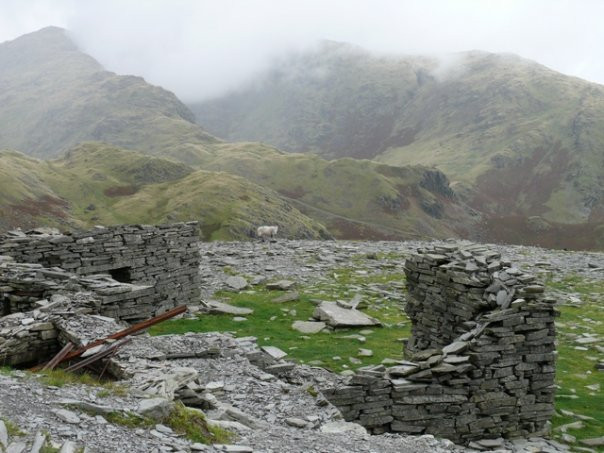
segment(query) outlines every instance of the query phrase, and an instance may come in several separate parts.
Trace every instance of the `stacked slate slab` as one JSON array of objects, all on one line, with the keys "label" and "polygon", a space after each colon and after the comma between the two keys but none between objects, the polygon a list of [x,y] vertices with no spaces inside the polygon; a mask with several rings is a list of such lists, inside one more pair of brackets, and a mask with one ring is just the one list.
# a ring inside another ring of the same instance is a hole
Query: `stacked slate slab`
[{"label": "stacked slate slab", "polygon": [[[67,234],[62,234],[52,229],[38,229],[27,232],[13,231],[0,236],[0,255],[12,256],[16,262],[38,264],[46,268],[46,277],[59,267],[58,272],[66,271],[81,276],[105,274],[107,279],[131,285],[129,287],[114,285],[100,285],[95,291],[107,306],[105,315],[130,321],[138,321],[159,314],[179,305],[198,301],[200,289],[199,273],[198,226],[196,222],[165,225],[124,225],[109,227],[96,227],[92,230]],[[109,305],[113,305],[114,311],[109,310]],[[29,307],[20,307],[23,311]]]},{"label": "stacked slate slab", "polygon": [[323,390],[325,397],[339,408],[346,420],[358,422],[374,432],[394,431],[413,434],[432,434],[463,443],[488,438],[540,435],[548,431],[550,418],[554,411],[555,341],[555,300],[544,296],[544,287],[527,274],[501,258],[500,254],[483,245],[465,243],[437,245],[422,249],[407,259],[405,269],[409,296],[406,311],[412,322],[412,335],[405,347],[406,360],[390,368],[382,366],[360,369],[345,386]]}]

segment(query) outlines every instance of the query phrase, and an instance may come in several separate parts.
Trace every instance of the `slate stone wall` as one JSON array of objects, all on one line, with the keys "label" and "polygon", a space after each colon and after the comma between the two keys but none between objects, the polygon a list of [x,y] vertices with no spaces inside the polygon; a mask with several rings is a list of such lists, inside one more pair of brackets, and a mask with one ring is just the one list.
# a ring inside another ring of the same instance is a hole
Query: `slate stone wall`
[{"label": "slate stone wall", "polygon": [[[25,233],[19,231],[6,233],[0,237],[0,255],[12,256],[19,263],[36,263],[47,269],[41,272],[49,277],[54,272],[63,270],[82,276],[97,274],[106,274],[114,280],[131,285],[128,289],[112,285],[96,289],[107,309],[101,311],[106,315],[130,321],[138,321],[161,313],[179,305],[197,301],[200,293],[199,269],[200,257],[197,245],[198,237],[198,226],[196,222],[167,225],[152,226],[142,225],[124,225],[112,227],[98,227],[89,231],[61,234],[50,229],[40,229]],[[25,299],[21,302],[17,301],[11,311],[24,311],[30,308]]]},{"label": "slate stone wall", "polygon": [[323,390],[324,395],[340,409],[346,420],[360,423],[375,433],[394,431],[417,434],[427,433],[464,443],[486,438],[526,436],[545,433],[554,410],[555,340],[555,301],[544,296],[544,289],[534,278],[501,259],[499,253],[477,244],[455,245],[451,244],[421,249],[407,260],[405,266],[409,296],[406,310],[413,324],[412,335],[404,349],[407,360],[389,368],[379,366],[362,369],[344,386]]}]

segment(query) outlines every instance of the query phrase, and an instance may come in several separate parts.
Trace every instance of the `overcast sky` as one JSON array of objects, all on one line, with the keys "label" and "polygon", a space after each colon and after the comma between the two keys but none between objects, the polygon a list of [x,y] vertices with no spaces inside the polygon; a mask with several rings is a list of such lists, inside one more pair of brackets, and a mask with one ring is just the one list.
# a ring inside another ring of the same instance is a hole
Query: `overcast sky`
[{"label": "overcast sky", "polygon": [[107,68],[122,74],[143,75],[148,81],[169,88],[186,101],[215,96],[238,85],[263,68],[275,57],[290,49],[303,49],[322,39],[350,42],[372,50],[401,53],[437,54],[475,49],[499,52],[512,52],[537,61],[562,72],[604,84],[604,0],[357,0],[0,0],[0,42],[49,25],[56,25],[69,29],[80,47],[98,60]]}]

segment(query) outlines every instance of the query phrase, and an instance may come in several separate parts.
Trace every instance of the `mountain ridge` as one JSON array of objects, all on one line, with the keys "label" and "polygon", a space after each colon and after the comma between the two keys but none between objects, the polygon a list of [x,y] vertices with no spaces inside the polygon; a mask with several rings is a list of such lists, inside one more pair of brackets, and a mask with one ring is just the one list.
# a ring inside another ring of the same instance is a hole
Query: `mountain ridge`
[{"label": "mountain ridge", "polygon": [[219,141],[195,124],[193,114],[174,94],[162,88],[148,84],[142,77],[117,75],[104,69],[96,60],[80,51],[62,28],[49,27],[0,44],[0,147],[17,149],[38,157],[55,157],[80,142],[91,140],[109,142],[119,146],[156,153],[169,146],[191,140],[210,143]]},{"label": "mountain ridge", "polygon": [[[461,167],[474,159],[495,163],[485,168],[499,173],[478,172],[471,178],[459,178],[459,172],[442,174],[439,162],[422,161],[423,153],[418,153],[412,165],[390,165],[385,153],[373,157],[381,162],[344,156],[331,160],[330,154],[286,153],[261,143],[230,143],[217,138],[192,121],[192,112],[169,91],[147,84],[141,77],[117,75],[104,70],[95,60],[79,51],[62,29],[50,28],[0,45],[0,102],[0,138],[0,147],[18,149],[30,155],[52,159],[46,162],[3,156],[9,170],[6,194],[0,198],[0,207],[6,214],[5,223],[21,218],[68,225],[125,222],[169,222],[167,208],[174,211],[179,219],[199,218],[206,209],[208,218],[202,222],[206,240],[249,237],[256,223],[279,223],[282,214],[285,234],[327,234],[323,225],[339,238],[388,239],[459,236],[485,240],[492,238],[559,247],[591,248],[604,246],[604,232],[598,229],[599,196],[596,190],[586,216],[595,220],[587,228],[571,230],[556,219],[547,218],[548,210],[535,211],[534,204],[545,204],[542,194],[528,200],[524,211],[516,209],[518,193],[509,190],[510,182],[529,192],[533,168],[540,168],[535,177],[550,180],[551,192],[559,187],[555,184],[557,167],[567,167],[563,152],[536,153],[529,173],[519,171],[532,154],[483,156],[462,151],[447,158]],[[339,69],[347,69],[352,58],[360,71],[345,71],[341,78],[330,82],[335,94],[331,97],[318,96],[326,113],[333,106],[346,109],[350,102],[345,81],[352,81],[366,94],[363,99],[385,116],[398,112],[394,98],[412,102],[416,93],[407,86],[391,86],[404,71],[417,89],[436,83],[428,73],[438,67],[433,60],[420,57],[391,66],[389,57],[376,57],[378,68],[363,64],[369,54],[354,47],[341,56]],[[384,131],[366,111],[348,131],[350,136],[334,144],[355,143],[357,133],[365,134],[369,144]],[[310,110],[293,108],[319,132],[343,126],[356,111],[341,117],[331,110],[334,121],[316,127]],[[582,186],[593,189],[593,170],[599,168],[595,160],[580,177]],[[580,141],[588,158],[599,139],[588,126],[587,140]],[[319,93],[325,80],[340,73],[315,71],[312,80]],[[329,54],[319,58],[320,68],[341,50],[333,43]],[[412,139],[408,145],[421,145],[437,156],[443,151]],[[98,170],[92,174],[81,149],[89,153]],[[297,83],[307,77],[304,70],[297,70],[292,79]],[[591,116],[576,121],[575,129],[580,132]],[[100,154],[113,161],[100,165],[97,159]],[[276,77],[284,83],[289,81],[287,72]],[[448,122],[439,117],[436,124],[446,128]],[[294,99],[305,91],[287,91]],[[313,107],[315,98],[307,98],[305,107]],[[302,121],[295,124],[301,132],[308,125]],[[576,196],[579,190],[564,192],[563,196]],[[578,178],[565,177],[568,184],[575,184]],[[401,126],[392,117],[388,127]],[[485,188],[475,182],[487,178]],[[501,168],[517,178],[506,177]],[[400,142],[391,141],[389,151]],[[584,232],[579,242],[576,231]],[[9,194],[19,195],[16,203]],[[383,82],[374,85],[376,77]]]},{"label": "mountain ridge", "polygon": [[503,55],[477,51],[459,54],[445,65],[431,58],[383,56],[351,49],[347,46],[329,45],[324,49],[292,55],[275,66],[253,83],[221,98],[190,106],[209,131],[221,134],[226,139],[254,139],[291,151],[316,153],[327,158],[351,157],[372,159],[393,165],[417,165],[434,166],[449,176],[453,186],[469,205],[492,218],[540,216],[544,221],[559,225],[591,225],[595,228],[604,218],[604,86],[561,74],[535,62],[510,54]]}]

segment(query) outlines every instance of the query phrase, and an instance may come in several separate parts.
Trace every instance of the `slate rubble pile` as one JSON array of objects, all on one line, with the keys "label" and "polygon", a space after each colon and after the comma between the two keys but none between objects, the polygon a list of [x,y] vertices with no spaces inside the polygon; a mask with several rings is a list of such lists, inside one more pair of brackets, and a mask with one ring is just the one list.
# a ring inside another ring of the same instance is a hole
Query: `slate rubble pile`
[{"label": "slate rubble pile", "polygon": [[[60,348],[58,338],[63,331],[59,326],[68,321],[71,316],[84,313],[91,313],[120,320],[123,305],[139,304],[146,307],[146,300],[153,291],[152,287],[118,282],[105,275],[97,275],[83,276],[68,272],[56,267],[46,268],[39,264],[15,263],[12,257],[0,256],[0,308],[5,316],[0,317],[0,362],[10,365],[17,365],[44,360]],[[125,319],[132,319],[127,309]]]},{"label": "slate rubble pile", "polygon": [[[87,452],[128,451],[133,453],[188,452],[252,452],[347,453],[352,452],[423,453],[466,452],[464,448],[430,436],[411,438],[395,435],[375,437],[369,436],[361,426],[342,421],[339,412],[320,395],[313,396],[306,390],[309,384],[318,385],[339,377],[320,369],[297,366],[281,378],[267,373],[250,363],[247,357],[254,352],[264,353],[257,346],[254,338],[234,338],[225,333],[154,336],[142,335],[134,337],[132,342],[122,348],[111,360],[131,377],[121,382],[131,388],[126,396],[86,386],[50,387],[42,384],[34,377],[16,370],[10,375],[0,375],[0,412],[24,432],[11,441],[29,452],[34,444],[37,431],[44,432],[58,445],[67,444],[73,450],[85,447]],[[210,424],[237,433],[231,445],[204,445],[191,441],[161,424],[162,414],[172,406],[172,400],[186,401],[194,393],[197,402],[187,405],[202,408]],[[133,429],[108,422],[106,418],[111,413],[138,414],[158,420],[157,424],[144,428]],[[70,321],[72,332],[84,332],[89,325],[90,319],[75,317]],[[95,333],[103,335],[112,326],[108,322]]]},{"label": "slate rubble pile", "polygon": [[[112,284],[99,284],[96,291],[105,305],[114,304],[112,313],[107,306],[107,315],[127,320],[131,322],[150,318],[180,304],[198,301],[200,290],[198,235],[198,224],[194,222],[176,224],[152,226],[146,225],[125,225],[109,227],[97,227],[92,230],[63,234],[54,229],[43,228],[24,232],[17,230],[0,235],[0,255],[11,256],[16,262],[38,264],[48,269],[39,271],[42,277],[54,280],[65,278],[61,270],[84,276],[106,273],[112,280]],[[128,283],[137,287],[123,287],[113,284],[116,280],[122,283]]]},{"label": "slate rubble pile", "polygon": [[348,385],[324,389],[323,394],[341,410],[346,420],[358,422],[374,432],[394,431],[417,434],[428,433],[466,443],[476,439],[538,435],[546,433],[549,419],[553,413],[555,362],[555,301],[544,296],[544,289],[533,277],[502,261],[499,253],[481,245],[442,244],[424,248],[408,258],[405,265],[409,295],[406,311],[413,323],[412,336],[406,344],[406,355],[409,360],[389,368],[379,366],[361,370],[351,377]]}]

